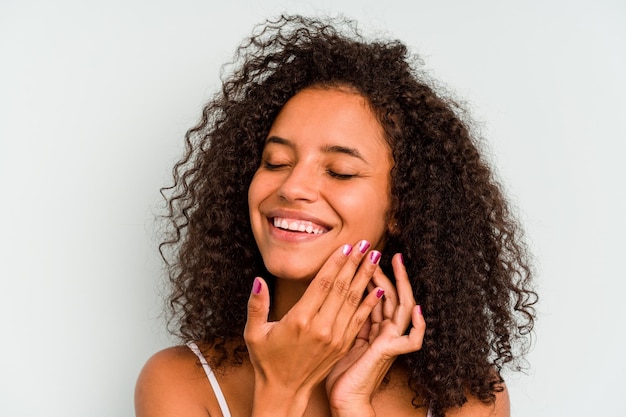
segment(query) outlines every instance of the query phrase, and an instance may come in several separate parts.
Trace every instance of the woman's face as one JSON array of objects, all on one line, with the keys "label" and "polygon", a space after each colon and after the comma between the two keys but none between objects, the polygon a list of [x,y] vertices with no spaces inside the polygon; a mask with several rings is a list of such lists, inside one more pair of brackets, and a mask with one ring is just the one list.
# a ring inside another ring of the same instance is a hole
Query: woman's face
[{"label": "woman's face", "polygon": [[248,198],[252,231],[266,267],[273,276],[286,279],[312,279],[333,251],[346,243],[353,244],[365,238],[372,244],[371,248],[381,248],[387,228],[387,212],[390,203],[390,173],[392,162],[390,148],[384,138],[382,128],[363,97],[347,90],[310,88],[298,93],[287,102],[276,118],[266,139],[261,163],[250,184]]}]

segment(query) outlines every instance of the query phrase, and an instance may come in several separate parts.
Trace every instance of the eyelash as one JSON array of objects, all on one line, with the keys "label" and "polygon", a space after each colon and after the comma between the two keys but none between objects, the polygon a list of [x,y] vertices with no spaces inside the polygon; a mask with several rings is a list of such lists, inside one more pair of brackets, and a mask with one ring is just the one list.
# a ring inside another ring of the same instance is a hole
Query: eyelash
[{"label": "eyelash", "polygon": [[327,173],[332,177],[339,180],[348,180],[355,177],[357,175],[353,174],[340,174],[330,170],[327,170]]},{"label": "eyelash", "polygon": [[[325,172],[333,178],[340,180],[348,180],[357,176],[357,174],[344,174],[338,173],[329,169]],[[267,161],[263,161],[263,167],[268,170],[272,171],[279,170],[288,165],[284,164],[272,164]]]},{"label": "eyelash", "polygon": [[272,164],[267,161],[264,161],[263,164],[264,168],[270,170],[277,170],[285,166],[285,164]]}]

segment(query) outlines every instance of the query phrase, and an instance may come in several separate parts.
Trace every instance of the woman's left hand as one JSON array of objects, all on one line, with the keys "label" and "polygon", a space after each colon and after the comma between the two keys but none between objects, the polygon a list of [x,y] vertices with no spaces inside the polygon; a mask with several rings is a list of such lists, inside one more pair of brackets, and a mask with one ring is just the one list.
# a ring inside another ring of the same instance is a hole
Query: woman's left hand
[{"label": "woman's left hand", "polygon": [[[369,321],[363,326],[351,350],[334,367],[326,379],[326,387],[333,416],[339,417],[355,415],[371,417],[375,415],[371,403],[371,398],[398,355],[413,352],[421,349],[425,328],[425,323],[420,306],[416,305],[411,286],[400,254],[396,254],[392,260],[392,264],[397,286],[394,286],[378,267],[372,279],[371,288],[380,287],[385,290],[384,299],[373,309]],[[412,324],[409,333],[405,335],[406,329]]]}]

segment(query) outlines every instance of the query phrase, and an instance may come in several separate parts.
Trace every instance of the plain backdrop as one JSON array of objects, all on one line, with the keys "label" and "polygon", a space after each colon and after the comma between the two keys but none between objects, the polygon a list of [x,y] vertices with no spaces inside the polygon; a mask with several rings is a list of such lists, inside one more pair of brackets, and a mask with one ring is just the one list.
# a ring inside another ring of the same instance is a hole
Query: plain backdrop
[{"label": "plain backdrop", "polygon": [[220,69],[255,24],[282,12],[335,15],[340,12],[357,20],[363,32],[401,39],[424,58],[426,70],[464,101],[486,141],[491,160],[526,229],[536,259],[539,318],[526,374],[508,374],[513,417],[622,415],[626,362],[624,358],[624,246],[626,201],[624,160],[626,75],[626,5],[621,1],[366,1],[362,0],[276,1],[177,1],[145,0],[71,1],[1,0],[0,5],[0,257],[0,416],[93,417],[133,416],[133,384],[144,362],[152,353],[175,342],[168,337],[161,319],[163,274],[156,249],[158,239],[154,219],[161,206],[158,188],[169,183],[171,166],[180,155],[183,133],[198,119],[202,105],[219,86]]}]

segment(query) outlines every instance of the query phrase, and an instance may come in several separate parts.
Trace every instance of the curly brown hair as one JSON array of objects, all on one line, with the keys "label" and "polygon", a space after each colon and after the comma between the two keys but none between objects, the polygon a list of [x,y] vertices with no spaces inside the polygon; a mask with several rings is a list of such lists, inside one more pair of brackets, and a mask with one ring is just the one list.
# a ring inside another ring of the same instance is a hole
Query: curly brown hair
[{"label": "curly brown hair", "polygon": [[443,416],[447,409],[465,404],[468,393],[487,403],[493,401],[497,392],[503,389],[500,372],[505,364],[518,366],[527,349],[535,315],[533,307],[537,297],[530,287],[531,268],[520,230],[486,162],[481,158],[475,140],[456,103],[438,92],[419,69],[419,59],[411,55],[400,41],[366,41],[350,20],[315,20],[298,16],[281,16],[278,20],[265,22],[238,48],[233,71],[218,94],[204,107],[200,122],[186,133],[186,154],[173,168],[174,186],[161,190],[168,203],[169,234],[159,248],[168,266],[172,290],[169,301],[176,334],[185,340],[201,340],[222,355],[215,360],[218,366],[226,360],[240,362],[246,348],[242,338],[250,289],[255,276],[269,277],[251,233],[246,191],[260,162],[266,134],[283,105],[299,91],[310,86],[352,88],[368,100],[383,128],[394,155],[391,191],[393,216],[397,224],[389,234],[381,267],[391,277],[390,254],[402,252],[417,301],[423,308],[427,328],[422,349],[397,359],[409,372],[409,385],[415,393],[414,406],[429,404],[435,417]]}]

